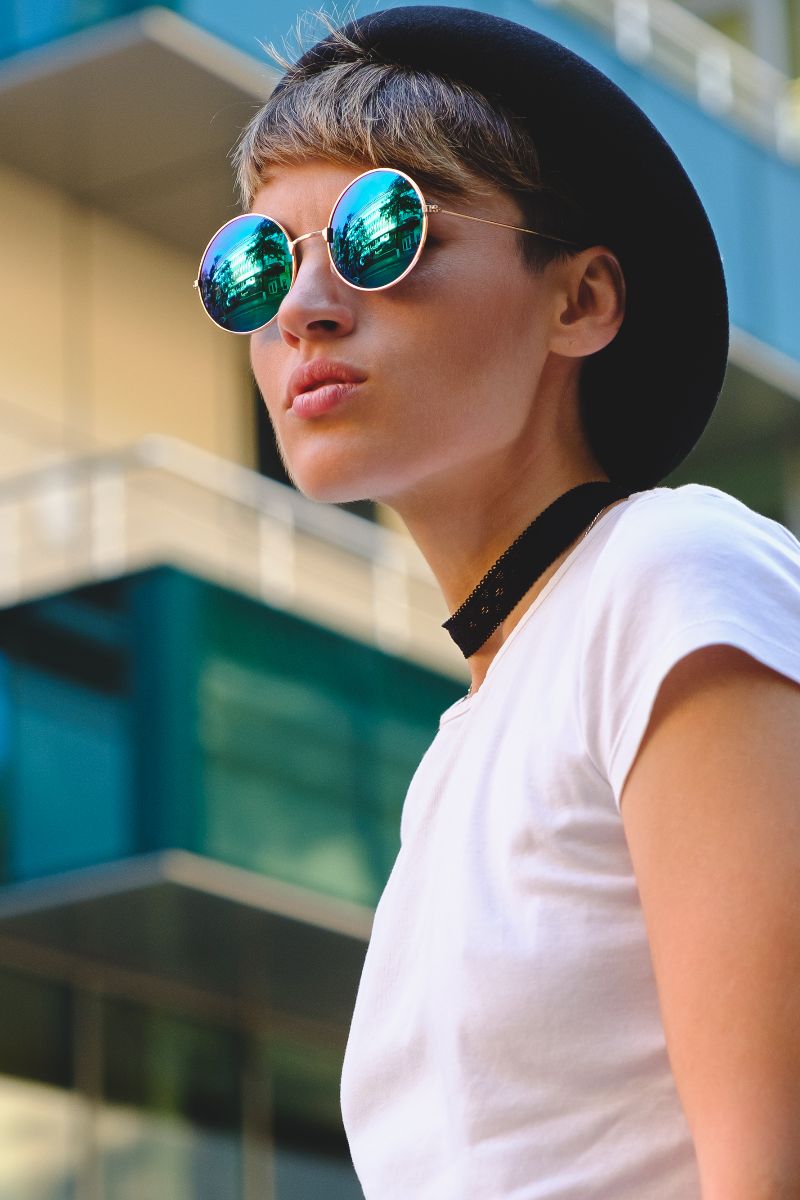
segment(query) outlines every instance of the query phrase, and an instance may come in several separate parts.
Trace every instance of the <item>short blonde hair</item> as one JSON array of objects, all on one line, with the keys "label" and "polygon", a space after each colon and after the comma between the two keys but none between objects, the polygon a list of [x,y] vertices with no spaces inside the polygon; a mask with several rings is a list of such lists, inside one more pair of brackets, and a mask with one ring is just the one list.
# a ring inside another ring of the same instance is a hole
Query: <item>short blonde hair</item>
[{"label": "short blonde hair", "polygon": [[[297,165],[316,157],[344,164],[396,167],[411,175],[421,187],[447,199],[490,192],[489,184],[508,192],[517,202],[524,224],[556,237],[575,238],[578,215],[574,201],[550,188],[542,178],[536,147],[521,120],[503,106],[469,86],[447,76],[380,61],[368,45],[345,35],[323,13],[315,14],[336,44],[336,62],[295,63],[270,46],[267,53],[285,70],[279,91],[257,112],[243,132],[233,156],[241,202],[247,209],[270,168]],[[535,269],[568,253],[560,244],[519,234],[523,260]]]}]

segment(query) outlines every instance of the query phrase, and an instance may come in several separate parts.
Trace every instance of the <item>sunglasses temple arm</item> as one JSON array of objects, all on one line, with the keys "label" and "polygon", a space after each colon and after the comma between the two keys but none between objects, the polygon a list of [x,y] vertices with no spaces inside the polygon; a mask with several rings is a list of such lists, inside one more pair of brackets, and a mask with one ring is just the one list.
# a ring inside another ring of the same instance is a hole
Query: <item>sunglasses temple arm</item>
[{"label": "sunglasses temple arm", "polygon": [[530,234],[544,239],[558,242],[566,245],[577,246],[576,242],[524,228],[456,212],[444,209],[435,204],[425,204],[425,210],[429,213],[440,213],[444,215],[453,215],[461,218]]}]

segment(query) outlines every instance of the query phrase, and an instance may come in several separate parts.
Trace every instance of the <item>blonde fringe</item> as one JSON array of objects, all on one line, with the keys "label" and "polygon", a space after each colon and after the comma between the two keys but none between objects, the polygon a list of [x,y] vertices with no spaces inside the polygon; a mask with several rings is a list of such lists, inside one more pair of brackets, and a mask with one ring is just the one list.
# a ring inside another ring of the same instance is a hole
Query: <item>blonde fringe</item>
[{"label": "blonde fringe", "polygon": [[[340,24],[353,19],[352,4],[334,14],[323,9],[300,15],[281,46],[271,43],[262,44],[265,53],[284,74],[285,86],[277,98],[268,101],[249,123],[233,153],[241,202],[247,208],[261,181],[261,173],[270,166],[294,165],[314,156],[368,165],[396,165],[432,177],[441,176],[446,191],[472,190],[479,179],[492,181],[497,172],[505,186],[535,188],[538,169],[534,148],[526,134],[514,126],[514,119],[473,89],[445,77],[374,61],[369,50],[343,35]],[[342,60],[326,67],[296,68],[299,55],[326,35],[336,43]]]},{"label": "blonde fringe", "polygon": [[[433,189],[443,198],[490,193],[494,186],[516,194],[523,212],[530,213],[543,192],[535,146],[518,118],[471,87],[446,76],[379,61],[368,48],[343,35],[340,27],[354,17],[352,4],[335,14],[324,10],[302,14],[280,48],[272,42],[262,45],[266,55],[284,72],[281,91],[269,99],[248,124],[232,154],[241,204],[247,209],[272,168],[297,165],[319,158],[363,169],[369,166],[393,166],[406,171],[424,188]],[[337,61],[320,68],[319,64],[296,65],[303,52],[326,35],[337,43]],[[558,251],[527,239],[525,255],[553,257]],[[550,221],[550,231],[558,236],[562,231]]]}]

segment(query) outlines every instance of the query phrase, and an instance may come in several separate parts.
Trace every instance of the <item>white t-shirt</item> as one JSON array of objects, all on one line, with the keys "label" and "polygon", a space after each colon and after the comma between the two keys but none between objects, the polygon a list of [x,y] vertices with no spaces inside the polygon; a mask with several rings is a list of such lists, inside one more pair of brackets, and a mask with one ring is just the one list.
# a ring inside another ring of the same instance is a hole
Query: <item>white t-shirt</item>
[{"label": "white t-shirt", "polygon": [[357,998],[342,1075],[342,1112],[353,1160],[367,1200],[700,1200],[695,1151],[670,1070],[644,922],[618,803],[662,680],[679,659],[704,645],[729,643],[800,683],[800,544],[786,529],[712,487],[689,485],[640,492],[605,513],[549,581],[499,650],[477,692],[450,706],[410,785],[401,819],[401,848],[379,904]]}]

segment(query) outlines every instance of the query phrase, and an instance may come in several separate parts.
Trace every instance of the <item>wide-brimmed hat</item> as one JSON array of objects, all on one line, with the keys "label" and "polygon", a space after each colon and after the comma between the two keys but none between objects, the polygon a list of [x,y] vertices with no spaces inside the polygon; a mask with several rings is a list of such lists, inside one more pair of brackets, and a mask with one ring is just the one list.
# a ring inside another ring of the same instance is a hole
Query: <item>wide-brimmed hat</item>
[{"label": "wide-brimmed hat", "polygon": [[[593,451],[611,479],[633,490],[654,486],[686,457],[708,422],[722,386],[728,351],[728,314],[725,282],[717,243],[701,201],[676,155],[643,111],[601,71],[560,44],[530,28],[486,13],[446,6],[406,6],[367,14],[348,23],[343,31],[369,47],[373,60],[437,73],[467,84],[522,118],[535,143],[543,177],[579,199],[587,213],[593,239],[606,245],[619,257],[627,284],[627,310],[621,329],[611,345],[585,360],[581,385],[584,421]],[[345,51],[328,36],[304,53],[297,66],[337,62]]]}]

